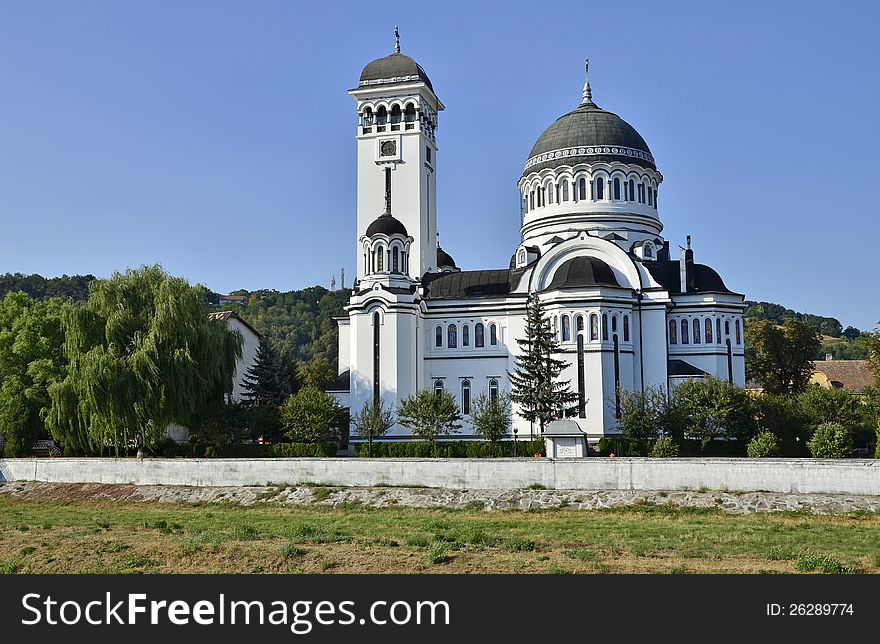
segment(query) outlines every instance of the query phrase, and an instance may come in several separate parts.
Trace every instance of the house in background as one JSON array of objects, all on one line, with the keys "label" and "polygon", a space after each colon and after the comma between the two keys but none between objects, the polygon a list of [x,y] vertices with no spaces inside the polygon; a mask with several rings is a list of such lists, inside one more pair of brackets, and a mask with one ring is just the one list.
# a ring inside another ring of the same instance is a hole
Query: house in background
[{"label": "house in background", "polygon": [[225,306],[231,304],[235,304],[241,306],[245,306],[247,303],[247,296],[243,295],[219,295],[218,304],[220,306]]},{"label": "house in background", "polygon": [[814,372],[809,382],[828,388],[835,388],[842,389],[860,397],[865,395],[867,389],[874,385],[874,376],[870,368],[868,360],[834,360],[830,354],[826,354],[826,359],[813,362]]}]

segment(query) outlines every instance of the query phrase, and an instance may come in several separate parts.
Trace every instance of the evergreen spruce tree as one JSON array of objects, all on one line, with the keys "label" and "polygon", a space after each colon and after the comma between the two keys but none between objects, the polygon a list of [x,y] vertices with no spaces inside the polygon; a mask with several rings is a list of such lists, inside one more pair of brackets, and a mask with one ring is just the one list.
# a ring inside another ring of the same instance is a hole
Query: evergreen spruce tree
[{"label": "evergreen spruce tree", "polygon": [[559,377],[566,363],[553,357],[559,346],[551,329],[542,304],[537,294],[533,294],[528,301],[525,338],[517,339],[521,354],[515,358],[515,371],[508,374],[512,387],[511,398],[519,407],[519,414],[526,420],[533,424],[537,421],[541,434],[549,422],[562,416],[567,405],[577,400],[577,394],[569,390],[569,381],[560,381]]},{"label": "evergreen spruce tree", "polygon": [[291,393],[291,386],[283,364],[278,354],[268,341],[264,340],[260,343],[255,361],[248,370],[243,378],[242,385],[244,392],[242,399],[245,406],[250,407],[265,405],[280,406]]}]

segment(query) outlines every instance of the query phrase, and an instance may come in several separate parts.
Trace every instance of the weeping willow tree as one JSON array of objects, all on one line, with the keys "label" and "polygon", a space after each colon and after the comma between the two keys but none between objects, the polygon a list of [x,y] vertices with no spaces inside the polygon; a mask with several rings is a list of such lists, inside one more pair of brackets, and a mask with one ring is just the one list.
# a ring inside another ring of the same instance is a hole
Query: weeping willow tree
[{"label": "weeping willow tree", "polygon": [[242,338],[238,332],[227,328],[225,321],[208,319],[205,292],[201,286],[191,287],[185,279],[170,276],[157,265],[114,274],[110,279],[93,282],[85,306],[69,306],[64,312],[65,352],[69,364],[67,377],[50,388],[51,405],[46,421],[55,438],[79,452],[94,453],[112,447],[117,454],[131,446],[152,446],[163,437],[170,423],[193,427],[212,405],[220,404],[232,390],[236,363],[241,356]]}]

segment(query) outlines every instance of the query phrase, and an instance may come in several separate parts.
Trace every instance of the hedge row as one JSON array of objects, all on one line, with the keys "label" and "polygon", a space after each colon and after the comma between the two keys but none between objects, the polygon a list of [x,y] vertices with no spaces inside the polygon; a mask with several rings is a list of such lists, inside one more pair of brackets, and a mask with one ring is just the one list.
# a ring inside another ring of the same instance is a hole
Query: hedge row
[{"label": "hedge row", "polygon": [[[483,458],[514,457],[514,448],[519,457],[538,455],[545,456],[544,441],[539,439],[531,441],[502,441],[497,442],[467,441],[411,442],[374,442],[372,446],[372,457],[423,458]],[[355,447],[355,456],[366,457],[368,453],[368,444],[359,442]]]},{"label": "hedge row", "polygon": [[[736,441],[726,441],[714,440],[703,446],[701,441],[693,439],[686,439],[679,444],[679,454],[683,457],[747,457],[747,444]],[[623,438],[601,438],[596,447],[600,456],[607,456],[613,453],[617,456],[647,456],[653,443]],[[796,458],[812,456],[805,442],[784,441],[779,444],[781,449],[780,456]]]},{"label": "hedge row", "polygon": [[278,444],[239,444],[217,445],[196,445],[192,444],[180,445],[176,449],[172,446],[165,446],[161,454],[166,457],[183,456],[199,458],[272,458],[307,457],[331,457],[337,455],[337,443],[280,443]]}]

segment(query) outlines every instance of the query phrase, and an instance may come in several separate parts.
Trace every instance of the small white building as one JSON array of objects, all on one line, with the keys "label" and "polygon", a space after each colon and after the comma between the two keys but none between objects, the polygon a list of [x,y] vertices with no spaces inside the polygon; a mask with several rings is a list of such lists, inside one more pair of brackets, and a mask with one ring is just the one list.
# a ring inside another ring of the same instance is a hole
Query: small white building
[{"label": "small white building", "polygon": [[[579,104],[552,123],[524,156],[524,171],[517,182],[522,208],[510,218],[519,222],[521,239],[505,268],[461,271],[437,242],[436,175],[439,168],[437,129],[443,105],[424,69],[399,50],[399,41],[393,53],[366,65],[356,88],[349,91],[357,106],[357,275],[345,317],[339,318],[339,378],[332,390],[354,412],[378,396],[393,406],[419,389],[447,390],[458,399],[465,421],[461,437],[474,436],[469,421],[471,400],[481,392],[493,393],[509,389],[508,377],[524,330],[527,297],[536,292],[543,300],[560,344],[559,358],[568,362],[563,376],[578,395],[576,421],[591,441],[617,432],[618,390],[657,386],[667,389],[682,378],[712,376],[744,385],[743,325],[744,295],[729,290],[715,269],[696,262],[689,238],[686,248],[673,252],[664,236],[658,203],[662,175],[645,140],[629,123],[595,103],[587,80]],[[522,439],[534,430],[513,409],[515,424]],[[389,439],[411,439],[408,428],[398,426],[389,431]],[[446,225],[466,225],[467,221],[452,219]]]}]

